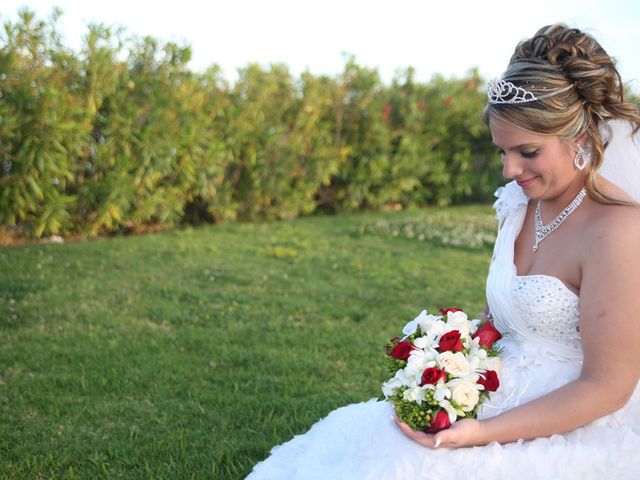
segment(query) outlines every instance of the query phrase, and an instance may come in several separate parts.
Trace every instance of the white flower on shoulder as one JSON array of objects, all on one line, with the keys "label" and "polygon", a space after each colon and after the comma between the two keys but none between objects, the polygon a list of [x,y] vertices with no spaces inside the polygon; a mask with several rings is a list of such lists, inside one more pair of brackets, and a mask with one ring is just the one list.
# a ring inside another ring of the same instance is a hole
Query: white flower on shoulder
[{"label": "white flower on shoulder", "polygon": [[471,367],[468,361],[462,352],[458,352],[454,353],[449,351],[440,354],[438,361],[443,369],[444,368],[446,372],[456,377],[466,377],[471,371]]},{"label": "white flower on shoulder", "polygon": [[502,223],[508,212],[513,211],[528,203],[528,199],[521,188],[515,180],[502,187],[498,188],[494,195],[499,198],[495,202],[493,206],[496,211],[498,220]]}]

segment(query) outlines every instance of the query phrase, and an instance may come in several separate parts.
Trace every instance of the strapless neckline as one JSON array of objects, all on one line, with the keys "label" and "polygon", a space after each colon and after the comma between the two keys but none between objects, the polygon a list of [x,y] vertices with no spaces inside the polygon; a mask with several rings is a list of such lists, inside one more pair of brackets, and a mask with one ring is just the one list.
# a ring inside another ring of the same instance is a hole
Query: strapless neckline
[{"label": "strapless neckline", "polygon": [[[532,278],[546,278],[551,279],[557,283],[559,283],[564,289],[575,297],[579,299],[579,295],[570,289],[562,280],[555,276],[543,274],[539,274],[517,275],[516,273],[515,278],[521,279]],[[514,267],[515,269],[515,264]]]}]

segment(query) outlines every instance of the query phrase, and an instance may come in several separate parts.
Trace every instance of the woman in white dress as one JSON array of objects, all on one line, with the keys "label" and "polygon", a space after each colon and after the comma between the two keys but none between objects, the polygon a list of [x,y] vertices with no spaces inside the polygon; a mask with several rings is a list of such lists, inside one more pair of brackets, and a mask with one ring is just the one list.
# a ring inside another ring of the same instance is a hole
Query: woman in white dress
[{"label": "woman in white dress", "polygon": [[637,133],[640,123],[636,106],[623,100],[622,84],[613,61],[592,37],[561,24],[542,28],[534,37],[519,44],[504,75],[489,85],[485,118],[491,129],[493,140],[503,159],[505,177],[515,180],[500,190],[496,206],[499,229],[487,283],[487,301],[494,325],[503,333],[501,387],[483,407],[477,420],[465,419],[435,434],[414,431],[396,420],[388,402],[371,401],[339,408],[302,435],[273,449],[270,457],[257,465],[248,479],[345,479],[568,478],[640,478],[640,291],[640,209],[634,203],[640,199],[640,150]]}]

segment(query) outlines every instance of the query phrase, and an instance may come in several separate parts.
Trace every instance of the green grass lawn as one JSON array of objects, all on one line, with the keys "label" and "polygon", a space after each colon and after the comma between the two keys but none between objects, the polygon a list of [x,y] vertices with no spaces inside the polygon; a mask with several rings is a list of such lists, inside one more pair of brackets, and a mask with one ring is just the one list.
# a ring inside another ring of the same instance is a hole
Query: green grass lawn
[{"label": "green grass lawn", "polygon": [[249,473],[253,464],[267,456],[271,447],[301,433],[336,407],[380,396],[384,343],[423,308],[457,306],[477,315],[484,303],[484,280],[491,253],[488,245],[448,246],[447,235],[435,238],[426,231],[446,232],[463,224],[471,237],[493,223],[489,207],[463,208],[309,218],[295,221],[214,226],[134,237],[103,239],[58,245],[27,244],[0,249],[0,478],[191,478],[240,479]]}]

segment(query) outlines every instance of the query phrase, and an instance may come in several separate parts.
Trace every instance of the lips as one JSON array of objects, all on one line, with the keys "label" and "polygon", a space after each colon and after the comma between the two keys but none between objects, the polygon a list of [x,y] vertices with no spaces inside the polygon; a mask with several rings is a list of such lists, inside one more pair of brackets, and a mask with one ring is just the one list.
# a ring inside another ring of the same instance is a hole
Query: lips
[{"label": "lips", "polygon": [[531,177],[531,178],[523,180],[516,180],[517,184],[521,187],[527,187],[531,185],[536,179],[538,177]]}]

